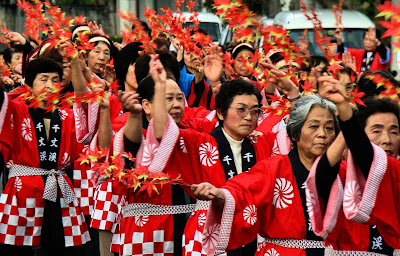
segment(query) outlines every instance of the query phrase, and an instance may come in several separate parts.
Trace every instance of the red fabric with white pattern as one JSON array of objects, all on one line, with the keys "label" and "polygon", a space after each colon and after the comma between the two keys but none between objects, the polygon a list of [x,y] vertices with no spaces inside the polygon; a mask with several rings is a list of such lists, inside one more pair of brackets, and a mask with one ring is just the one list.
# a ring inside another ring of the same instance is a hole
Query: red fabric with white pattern
[{"label": "red fabric with white pattern", "polygon": [[91,217],[91,222],[90,226],[97,229],[104,230],[112,231],[115,227],[119,215],[121,210],[121,198],[116,192],[119,185],[117,180],[108,179],[107,181],[98,186],[95,191],[94,200],[94,208]]},{"label": "red fabric with white pattern", "polygon": [[[43,213],[44,201],[43,197],[44,185],[42,176],[27,176],[23,177],[13,177],[8,180],[0,200],[0,243],[34,246],[40,245],[41,226],[43,221]],[[2,153],[8,169],[14,164],[40,168],[40,162],[35,130],[28,111],[28,106],[22,101],[12,101],[6,96],[0,111],[0,144]],[[57,169],[68,169],[73,161],[78,158],[82,146],[78,143],[77,139],[89,140],[93,125],[96,121],[95,117],[88,122],[80,119],[79,126],[75,121],[80,117],[75,117],[73,110],[59,110],[62,130]],[[82,216],[77,199],[67,206],[61,206],[65,209],[63,213],[64,219],[63,225],[66,236],[65,246],[74,246],[83,244],[90,240],[87,234],[87,228]],[[73,189],[72,183],[68,176],[64,175],[69,185]],[[90,105],[91,112],[97,112],[97,107]],[[62,204],[65,200],[60,200]]]}]

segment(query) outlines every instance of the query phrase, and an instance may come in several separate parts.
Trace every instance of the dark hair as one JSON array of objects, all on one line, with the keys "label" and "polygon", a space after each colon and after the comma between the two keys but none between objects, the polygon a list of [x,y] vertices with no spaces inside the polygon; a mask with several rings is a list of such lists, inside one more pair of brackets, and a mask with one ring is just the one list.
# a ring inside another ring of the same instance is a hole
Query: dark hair
[{"label": "dark hair", "polygon": [[153,40],[153,43],[157,45],[156,46],[157,50],[159,50],[163,47],[166,47],[168,50],[169,46],[169,43],[167,42],[168,41],[162,38],[157,38]]},{"label": "dark hair", "polygon": [[[159,51],[155,51],[159,54],[159,58],[165,69],[167,73],[169,73],[173,75],[173,80],[175,80],[175,82],[178,82],[180,77],[180,71],[179,64],[176,58],[168,52]],[[135,70],[135,74],[138,84],[142,80],[148,76],[149,70],[149,63],[151,59],[151,57],[150,56],[146,54],[138,58],[136,62]]]},{"label": "dark hair", "polygon": [[[337,71],[340,73],[342,73],[347,74],[351,76],[352,74],[356,76],[357,75],[354,71],[354,70],[349,67],[342,62],[341,62],[336,65],[338,65],[342,67],[343,68]],[[322,73],[328,72],[329,64],[323,68],[321,72]]]},{"label": "dark hair", "polygon": [[372,115],[378,113],[393,113],[396,117],[399,124],[400,124],[399,110],[399,106],[388,98],[373,98],[371,97],[364,100],[363,101],[366,106],[359,105],[356,114],[363,128],[365,128],[367,119]]},{"label": "dark hair", "polygon": [[[229,108],[232,103],[235,96],[240,95],[256,95],[259,105],[261,105],[261,94],[251,83],[246,81],[242,79],[234,79],[236,80],[227,81],[222,84],[219,92],[215,98],[215,109],[225,117],[226,117]],[[223,120],[219,120],[221,126],[223,124]]]},{"label": "dark hair", "polygon": [[357,85],[359,89],[359,92],[363,92],[365,93],[362,99],[379,95],[381,92],[385,90],[384,86],[377,87],[377,84],[373,82],[373,80],[367,76],[375,75],[379,75],[384,78],[388,79],[396,88],[400,88],[400,83],[397,81],[395,79],[389,72],[383,70],[379,70],[377,71],[368,71],[364,73],[358,82]]},{"label": "dark hair", "polygon": [[118,54],[117,60],[115,63],[115,67],[116,77],[118,80],[118,84],[122,90],[125,90],[125,85],[126,75],[128,71],[130,65],[135,63],[139,56],[139,51],[143,50],[140,46],[143,44],[136,42],[132,42],[125,46]]},{"label": "dark hair", "polygon": [[322,63],[326,66],[330,65],[329,64],[328,59],[327,61],[326,57],[317,55],[312,55],[314,56],[310,56],[311,66],[312,67],[316,67]]},{"label": "dark hair", "polygon": [[[338,73],[343,74],[347,74],[351,77],[350,78],[354,77],[355,78],[357,77],[357,73],[351,68],[346,65],[342,62],[341,61],[338,65],[342,67],[342,69],[338,70]],[[323,75],[323,73],[328,72],[329,66],[330,65],[328,65],[324,67],[321,72]],[[319,85],[317,82],[317,90],[319,89]],[[352,82],[354,82],[353,80]]]},{"label": "dark hair", "polygon": [[153,100],[154,94],[154,88],[155,84],[154,81],[151,76],[147,76],[147,77],[140,81],[140,82],[138,85],[137,93],[140,95],[141,99],[142,102],[144,98],[145,99],[151,102]]},{"label": "dark hair", "polygon": [[276,52],[269,56],[269,58],[274,65],[278,63],[280,61],[284,59],[284,58],[281,51],[280,52]]},{"label": "dark hair", "polygon": [[23,46],[21,45],[15,45],[9,48],[6,48],[3,52],[3,57],[6,63],[9,64],[11,63],[12,56],[16,53],[23,53]]},{"label": "dark hair", "polygon": [[59,78],[61,79],[63,75],[63,70],[61,66],[55,61],[51,59],[47,58],[39,58],[29,62],[25,70],[25,82],[28,86],[32,87],[35,79],[38,74],[43,73],[51,73],[55,72],[59,74]]},{"label": "dark hair", "polygon": [[[148,25],[145,21],[139,21],[139,22],[142,26],[144,29],[144,31],[148,33],[149,37],[151,37],[151,30]],[[133,24],[131,28],[132,30],[135,29],[135,25]]]},{"label": "dark hair", "polygon": [[138,85],[140,82],[148,76],[149,70],[149,63],[151,59],[151,57],[147,54],[137,57],[135,69],[135,74]]}]

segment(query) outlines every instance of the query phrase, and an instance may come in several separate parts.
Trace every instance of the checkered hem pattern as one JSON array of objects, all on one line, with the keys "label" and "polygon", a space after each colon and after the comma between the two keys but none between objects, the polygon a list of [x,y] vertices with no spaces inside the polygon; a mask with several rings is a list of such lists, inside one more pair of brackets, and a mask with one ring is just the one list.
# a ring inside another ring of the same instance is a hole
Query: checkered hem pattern
[{"label": "checkered hem pattern", "polygon": [[15,245],[35,246],[40,244],[40,240],[44,211],[44,199],[38,200],[35,198],[29,198],[17,200],[17,196],[3,193],[0,198],[0,243]]},{"label": "checkered hem pattern", "polygon": [[81,213],[77,199],[75,199],[72,207],[70,204],[66,204],[64,200],[60,200],[62,219],[64,229],[64,233],[65,245],[66,247],[79,245],[84,244],[89,241],[90,241],[90,237],[83,214]]},{"label": "checkered hem pattern", "polygon": [[[352,251],[334,250],[331,246],[327,246],[325,250],[325,256],[383,256],[386,254],[375,253],[375,252],[357,251]],[[394,251],[394,256],[396,255]],[[397,251],[399,251],[398,249]]]},{"label": "checkered hem pattern", "polygon": [[202,232],[201,232],[198,230],[195,231],[194,239],[187,242],[185,242],[185,234],[183,237],[182,243],[183,242],[182,246],[184,250],[184,255],[187,256],[207,256],[207,254],[203,248],[202,243]]},{"label": "checkered hem pattern", "polygon": [[[44,212],[44,201],[41,197],[35,198],[17,198],[17,195],[14,195],[3,193],[0,198],[0,243],[13,245],[36,246],[40,245],[42,227]],[[84,217],[80,210],[77,199],[76,199],[71,203],[66,205],[65,200],[60,200],[63,230],[65,239],[65,247],[81,245],[91,240],[90,238]]]},{"label": "checkered hem pattern", "polygon": [[157,205],[145,203],[139,203],[129,204],[123,208],[122,213],[123,217],[142,216],[162,215],[175,214],[190,213],[196,210],[207,210],[209,206],[209,201],[204,201],[198,200],[197,204],[177,205]]},{"label": "checkered hem pattern", "polygon": [[94,199],[95,188],[90,180],[88,179],[86,167],[81,169],[73,170],[73,184],[74,190],[76,197],[78,200],[81,210],[84,215],[91,215],[93,211]]},{"label": "checkered hem pattern", "polygon": [[311,249],[320,248],[325,248],[324,242],[323,241],[319,241],[302,239],[278,239],[266,238],[263,242],[271,244],[273,244],[288,248],[304,249],[308,249],[313,248]]},{"label": "checkered hem pattern", "polygon": [[121,210],[120,201],[120,196],[113,194],[112,185],[112,179],[108,179],[108,180],[97,187],[95,191],[94,198],[94,206],[93,211],[91,215],[91,222],[90,227],[98,229],[111,231],[114,225],[117,221],[118,216]]},{"label": "checkered hem pattern", "polygon": [[[132,243],[123,244],[121,250],[120,254],[124,256],[129,256],[133,255],[138,256],[151,256],[155,255],[160,256],[174,256],[174,241],[166,241],[164,234],[166,232],[163,230],[153,230],[152,234],[149,232],[143,233],[145,232],[133,232],[132,237]],[[124,240],[126,234],[122,234],[121,240]]]}]

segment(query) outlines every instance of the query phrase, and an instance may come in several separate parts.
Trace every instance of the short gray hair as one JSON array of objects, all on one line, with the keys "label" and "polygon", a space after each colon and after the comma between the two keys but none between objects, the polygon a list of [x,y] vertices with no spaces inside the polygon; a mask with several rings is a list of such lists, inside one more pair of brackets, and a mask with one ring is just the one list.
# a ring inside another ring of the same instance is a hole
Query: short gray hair
[{"label": "short gray hair", "polygon": [[323,98],[316,94],[309,94],[311,95],[304,96],[299,99],[293,107],[290,113],[290,117],[286,127],[288,135],[291,140],[294,144],[300,139],[301,130],[311,110],[316,106],[326,109],[331,113],[334,119],[335,133],[338,134],[340,129],[339,127],[338,120],[336,116],[336,108],[335,104],[330,101]]}]

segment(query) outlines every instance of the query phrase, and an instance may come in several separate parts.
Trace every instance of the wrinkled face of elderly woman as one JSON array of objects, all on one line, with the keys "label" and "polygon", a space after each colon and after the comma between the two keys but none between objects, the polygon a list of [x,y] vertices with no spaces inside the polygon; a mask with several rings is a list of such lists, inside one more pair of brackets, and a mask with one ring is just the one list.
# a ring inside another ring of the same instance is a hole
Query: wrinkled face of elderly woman
[{"label": "wrinkled face of elderly woman", "polygon": [[335,138],[335,130],[334,117],[331,112],[327,109],[318,106],[314,106],[309,113],[307,118],[302,127],[300,136],[298,140],[296,140],[298,149],[300,154],[304,154],[309,159],[315,158],[325,153],[330,144],[332,143]]},{"label": "wrinkled face of elderly woman", "polygon": [[398,156],[400,145],[400,138],[399,125],[398,121],[396,117],[393,113],[379,113],[379,112],[372,115],[367,118],[365,127],[364,129],[367,135],[371,142],[380,147],[385,151],[388,156],[395,158]]}]

